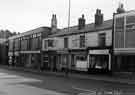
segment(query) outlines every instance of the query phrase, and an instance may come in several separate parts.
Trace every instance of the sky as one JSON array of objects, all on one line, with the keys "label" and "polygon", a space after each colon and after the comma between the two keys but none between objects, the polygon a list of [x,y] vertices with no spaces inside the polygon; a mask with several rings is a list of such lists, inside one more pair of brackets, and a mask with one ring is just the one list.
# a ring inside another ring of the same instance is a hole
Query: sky
[{"label": "sky", "polygon": [[[4,29],[3,30],[7,29],[11,31],[12,32],[25,32],[38,27],[46,26],[50,27],[51,26],[51,22],[52,14],[56,14],[58,23],[58,28],[64,28],[68,26],[68,0],[0,0],[0,29]],[[104,15],[104,20],[107,20],[112,18],[113,11],[114,12],[116,12],[116,10],[119,4],[119,2],[122,2],[124,5],[125,10],[131,10],[135,9],[134,3],[135,5],[135,0],[71,0],[71,7],[70,26],[73,26],[78,24],[78,18],[81,17],[82,14],[84,14],[86,20],[86,24],[94,22],[94,15],[96,11],[97,8],[101,10]]]}]

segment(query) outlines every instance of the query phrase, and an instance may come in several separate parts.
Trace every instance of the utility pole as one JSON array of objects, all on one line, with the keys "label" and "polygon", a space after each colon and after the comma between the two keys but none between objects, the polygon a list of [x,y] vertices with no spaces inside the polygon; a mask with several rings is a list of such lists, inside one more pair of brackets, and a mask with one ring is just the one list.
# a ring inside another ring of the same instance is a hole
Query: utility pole
[{"label": "utility pole", "polygon": [[[68,32],[70,32],[70,28],[69,30],[70,26],[70,14],[71,4],[71,0],[69,0],[68,5],[69,5],[68,8]],[[70,59],[69,61],[70,56],[68,51],[67,59],[68,59],[66,63],[67,67],[66,65],[66,73],[65,71],[66,76],[68,76],[69,70],[69,65],[68,65],[70,61]]]},{"label": "utility pole", "polygon": [[68,15],[68,31],[69,33],[70,21],[70,13],[71,5],[71,1],[69,0],[69,4]]}]

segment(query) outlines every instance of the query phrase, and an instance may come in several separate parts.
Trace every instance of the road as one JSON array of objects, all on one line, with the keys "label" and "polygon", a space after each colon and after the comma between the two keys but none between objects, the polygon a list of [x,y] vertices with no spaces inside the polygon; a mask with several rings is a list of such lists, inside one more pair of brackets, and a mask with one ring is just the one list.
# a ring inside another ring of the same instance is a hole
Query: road
[{"label": "road", "polygon": [[[135,95],[135,85],[129,84],[120,83],[114,82],[109,82],[96,80],[84,79],[80,79],[67,77],[47,75],[39,75],[31,73],[25,73],[27,72],[8,70],[4,69],[0,69],[0,95],[96,95],[96,93],[99,93],[98,95],[102,95],[100,93],[104,93],[104,95]],[[87,94],[88,93],[90,94]]]}]

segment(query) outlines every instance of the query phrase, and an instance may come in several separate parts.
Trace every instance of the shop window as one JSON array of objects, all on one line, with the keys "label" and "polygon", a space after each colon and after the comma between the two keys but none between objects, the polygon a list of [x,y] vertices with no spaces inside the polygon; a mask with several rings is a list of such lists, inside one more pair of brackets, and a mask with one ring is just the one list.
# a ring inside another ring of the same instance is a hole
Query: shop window
[{"label": "shop window", "polygon": [[91,55],[90,58],[90,68],[103,69],[107,69],[108,67],[109,60],[109,56],[107,55]]},{"label": "shop window", "polygon": [[88,66],[87,61],[87,56],[86,55],[82,55],[80,56],[76,56],[76,65],[75,65],[77,70],[80,70],[87,71]]},{"label": "shop window", "polygon": [[96,60],[94,56],[90,56],[89,60],[90,64],[89,63],[90,67],[89,65],[90,68],[95,68],[96,63],[95,65],[96,61]]},{"label": "shop window", "polygon": [[62,65],[67,65],[67,60],[68,62],[67,58],[68,60],[68,56],[66,55],[62,55],[61,57],[61,61]]},{"label": "shop window", "polygon": [[80,38],[80,48],[84,48],[85,46],[85,35],[81,35]]},{"label": "shop window", "polygon": [[78,56],[77,55],[76,60],[82,61],[86,61],[87,60],[87,56]]}]

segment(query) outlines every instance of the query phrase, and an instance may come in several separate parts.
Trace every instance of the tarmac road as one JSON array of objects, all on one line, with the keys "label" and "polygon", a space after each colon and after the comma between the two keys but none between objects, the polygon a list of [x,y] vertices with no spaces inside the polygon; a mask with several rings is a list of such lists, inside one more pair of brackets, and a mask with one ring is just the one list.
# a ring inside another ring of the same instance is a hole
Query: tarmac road
[{"label": "tarmac road", "polygon": [[85,79],[79,79],[75,78],[58,76],[46,75],[40,75],[28,72],[29,73],[25,72],[19,71],[14,70],[0,69],[0,95],[97,95],[101,95],[101,93],[104,95],[135,95],[135,84],[130,84],[115,82],[109,82],[101,80]]}]

